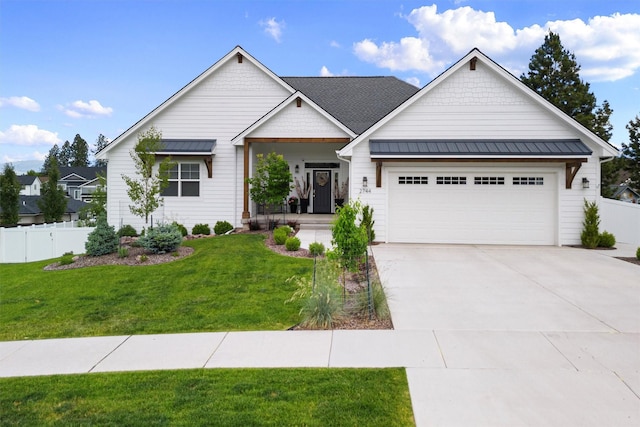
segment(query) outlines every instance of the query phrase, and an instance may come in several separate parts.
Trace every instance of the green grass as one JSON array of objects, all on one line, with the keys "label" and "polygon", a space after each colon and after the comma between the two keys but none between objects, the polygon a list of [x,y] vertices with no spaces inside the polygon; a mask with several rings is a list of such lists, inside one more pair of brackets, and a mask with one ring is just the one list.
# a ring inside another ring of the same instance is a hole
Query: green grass
[{"label": "green grass", "polygon": [[259,369],[225,370],[206,370],[160,371],[147,373],[94,374],[0,379],[0,425],[42,426],[57,425],[119,425],[136,426],[160,425],[281,426],[286,425],[315,426],[409,426],[414,424],[406,376],[404,369]]},{"label": "green grass", "polygon": [[261,235],[240,234],[186,242],[196,250],[191,256],[166,264],[150,266],[103,266],[57,271],[42,270],[53,260],[22,264],[0,264],[0,340],[14,340],[44,338],[213,331],[258,330],[283,330],[295,324],[299,321],[296,306],[284,303],[294,292],[293,285],[285,282],[291,275],[310,275],[313,260],[287,257],[276,254],[266,248]]}]

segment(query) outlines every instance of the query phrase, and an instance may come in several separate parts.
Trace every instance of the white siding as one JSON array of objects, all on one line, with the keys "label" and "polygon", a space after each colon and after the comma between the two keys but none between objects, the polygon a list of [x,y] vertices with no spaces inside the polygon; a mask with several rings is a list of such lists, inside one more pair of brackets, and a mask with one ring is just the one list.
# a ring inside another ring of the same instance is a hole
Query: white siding
[{"label": "white siding", "polygon": [[[217,143],[213,163],[213,177],[209,179],[202,159],[194,159],[200,163],[200,197],[178,198],[165,198],[165,205],[154,214],[154,220],[179,221],[190,229],[197,223],[207,223],[212,226],[219,220],[226,220],[237,226],[242,225],[238,213],[242,211],[242,158],[236,159],[236,148],[230,140],[288,97],[289,92],[248,60],[239,63],[233,58],[220,66],[213,74],[169,105],[154,117],[152,123],[145,123],[144,130],[153,125],[162,132],[163,138],[217,139]],[[130,224],[140,230],[144,224],[143,220],[130,214],[128,207],[129,201],[121,174],[133,176],[135,171],[129,153],[136,143],[136,136],[132,135],[108,152],[108,201],[109,223],[119,227],[121,219],[124,224]],[[173,160],[184,161],[194,160],[177,157]]]},{"label": "white siding", "polygon": [[289,137],[308,138],[323,137],[327,138],[336,137],[344,138],[349,136],[342,130],[328,119],[306,103],[302,103],[301,107],[297,107],[295,101],[284,108],[276,115],[247,136],[250,137]]}]

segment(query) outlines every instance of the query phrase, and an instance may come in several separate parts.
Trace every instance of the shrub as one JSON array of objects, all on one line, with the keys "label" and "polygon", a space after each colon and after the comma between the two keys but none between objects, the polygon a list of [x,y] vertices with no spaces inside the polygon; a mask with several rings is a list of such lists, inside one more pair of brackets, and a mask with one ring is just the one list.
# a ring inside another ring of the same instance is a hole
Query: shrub
[{"label": "shrub", "polygon": [[375,232],[373,228],[375,222],[373,219],[373,209],[369,205],[365,205],[362,210],[362,220],[360,226],[364,228],[366,232],[368,238],[368,242],[373,242],[375,239]]},{"label": "shrub", "polygon": [[276,244],[277,245],[284,245],[288,237],[288,234],[285,229],[279,228],[275,230],[274,229],[273,236],[274,240]]},{"label": "shrub", "polygon": [[128,257],[129,253],[129,251],[127,247],[120,247],[118,250],[118,257],[120,258],[124,258]]},{"label": "shrub", "polygon": [[215,224],[214,229],[214,231],[216,235],[221,235],[226,233],[234,229],[234,227],[227,221],[219,221]]},{"label": "shrub", "polygon": [[286,239],[285,244],[287,251],[297,251],[300,247],[300,243],[301,245],[300,239],[296,237],[290,237]]},{"label": "shrub", "polygon": [[605,231],[599,235],[599,242],[598,246],[606,248],[611,248],[615,245],[616,241],[615,236],[612,234],[606,231]]},{"label": "shrub", "polygon": [[63,266],[64,265],[68,265],[74,263],[73,254],[74,253],[66,253],[60,258],[59,263],[59,265]]},{"label": "shrub", "polygon": [[176,226],[181,233],[182,236],[184,237],[188,235],[188,232],[185,226],[174,221],[173,224],[174,225]]},{"label": "shrub", "polygon": [[288,236],[292,234],[294,230],[290,226],[286,225],[284,225],[278,228],[279,229],[284,230]]},{"label": "shrub", "polygon": [[312,256],[319,256],[323,255],[325,251],[325,247],[323,243],[319,242],[314,242],[309,245],[309,251]]},{"label": "shrub", "polygon": [[[387,319],[390,315],[390,311],[387,302],[384,288],[378,281],[374,281],[371,285],[373,311],[378,319]],[[357,312],[363,315],[367,315],[369,311],[369,301],[367,288],[357,293],[356,307],[355,308]]]},{"label": "shrub", "polygon": [[117,233],[118,237],[134,237],[138,236],[137,232],[133,226],[126,224],[128,225],[123,225],[118,231]]},{"label": "shrub", "polygon": [[581,242],[584,247],[591,249],[596,248],[599,243],[599,228],[600,221],[596,202],[588,202],[585,198],[584,205],[584,210],[585,218],[583,222],[583,230],[581,234]]},{"label": "shrub", "polygon": [[162,254],[175,251],[180,245],[182,241],[182,235],[179,229],[173,224],[163,224],[147,230],[146,235],[140,238],[139,241],[140,245],[147,250],[153,253]]},{"label": "shrub", "polygon": [[640,247],[638,247],[636,253],[636,257],[639,261],[640,259]]},{"label": "shrub", "polygon": [[256,231],[261,229],[259,222],[256,220],[249,220],[249,229],[252,231]]},{"label": "shrub", "polygon": [[92,256],[97,256],[104,255],[116,252],[119,245],[119,239],[113,226],[108,225],[105,214],[98,217],[95,229],[89,234],[87,242],[85,244],[85,250],[87,255]]},{"label": "shrub", "polygon": [[193,227],[192,231],[192,235],[209,235],[211,234],[211,230],[208,224],[197,224]]}]

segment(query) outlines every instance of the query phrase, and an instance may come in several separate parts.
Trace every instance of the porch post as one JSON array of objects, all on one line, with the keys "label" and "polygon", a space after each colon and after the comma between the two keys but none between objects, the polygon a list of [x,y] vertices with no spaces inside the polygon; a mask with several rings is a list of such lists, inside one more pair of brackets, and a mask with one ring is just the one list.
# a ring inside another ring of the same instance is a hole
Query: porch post
[{"label": "porch post", "polygon": [[249,176],[250,143],[245,139],[243,149],[244,158],[243,187],[243,208],[242,219],[250,219],[249,202],[249,184],[247,180]]}]

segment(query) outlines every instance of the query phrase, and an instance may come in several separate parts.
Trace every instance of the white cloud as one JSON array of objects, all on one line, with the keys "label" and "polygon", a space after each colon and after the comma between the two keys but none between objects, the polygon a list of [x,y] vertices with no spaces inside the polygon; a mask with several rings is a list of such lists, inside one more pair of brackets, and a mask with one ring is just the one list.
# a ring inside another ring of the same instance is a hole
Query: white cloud
[{"label": "white cloud", "polygon": [[6,106],[10,106],[34,112],[40,111],[40,105],[34,100],[28,97],[24,96],[19,97],[15,96],[14,97],[0,98],[0,107]]},{"label": "white cloud", "polygon": [[320,71],[320,76],[323,77],[333,77],[334,75],[333,73],[329,71],[329,70],[326,66],[322,66],[321,70]]},{"label": "white cloud", "polygon": [[110,116],[114,110],[110,107],[103,107],[98,100],[90,100],[88,103],[81,100],[77,100],[66,106],[59,105],[58,109],[68,116],[74,118],[95,118],[99,116]]},{"label": "white cloud", "polygon": [[336,42],[338,41],[332,40],[330,43],[330,47],[337,48],[341,48],[341,47],[340,43]]},{"label": "white cloud", "polygon": [[420,79],[416,77],[410,77],[404,80],[410,84],[420,88],[421,86]]},{"label": "white cloud", "polygon": [[22,146],[45,145],[50,145],[52,146],[61,142],[57,133],[38,128],[36,125],[12,125],[4,132],[0,131],[0,144],[10,144]]},{"label": "white cloud", "polygon": [[284,20],[278,21],[273,17],[266,20],[260,21],[260,25],[263,27],[265,32],[270,36],[277,42],[279,43],[281,42],[282,32],[286,25]]},{"label": "white cloud", "polygon": [[426,72],[433,76],[475,47],[507,66],[516,74],[524,70],[535,49],[541,45],[547,32],[551,30],[559,34],[565,48],[575,53],[578,63],[582,66],[581,77],[590,81],[613,81],[632,75],[640,69],[640,14],[614,14],[610,16],[596,16],[585,22],[579,19],[562,21],[550,21],[542,25],[536,24],[515,30],[509,23],[498,21],[494,13],[480,11],[467,6],[446,10],[439,14],[435,4],[414,9],[404,18],[415,27],[417,34],[402,38],[399,42],[391,41],[376,43],[368,38],[354,44],[354,52],[361,60],[373,63],[380,67],[401,71],[412,70]]},{"label": "white cloud", "polygon": [[19,155],[15,156],[3,155],[2,159],[1,159],[3,163],[29,162],[32,161],[43,161],[48,154],[49,153],[40,153],[39,151],[35,151],[28,154]]}]

